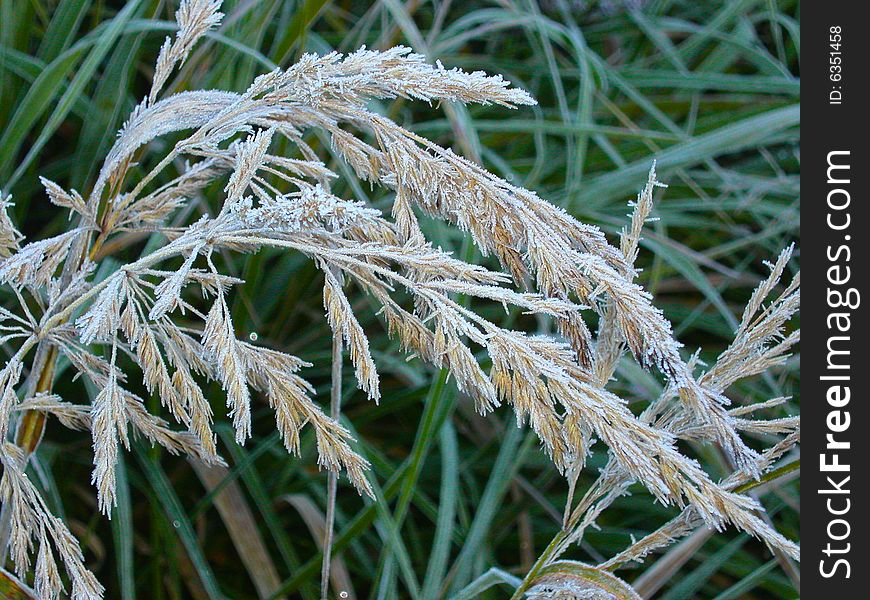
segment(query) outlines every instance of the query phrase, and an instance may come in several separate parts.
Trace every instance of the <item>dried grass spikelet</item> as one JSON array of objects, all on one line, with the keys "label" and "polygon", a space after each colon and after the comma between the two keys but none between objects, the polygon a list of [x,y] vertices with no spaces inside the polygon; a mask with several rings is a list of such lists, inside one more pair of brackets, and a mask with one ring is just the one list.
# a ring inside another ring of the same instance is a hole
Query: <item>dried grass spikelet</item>
[{"label": "dried grass spikelet", "polygon": [[236,442],[243,443],[250,435],[251,422],[250,407],[250,393],[248,387],[246,368],[239,349],[239,344],[235,336],[229,309],[226,303],[223,292],[219,291],[205,322],[203,334],[203,347],[209,358],[216,366],[216,373],[227,394],[227,403],[236,433]]},{"label": "dried grass spikelet", "polygon": [[0,372],[0,439],[5,440],[7,436],[10,418],[12,413],[19,404],[15,389],[20,379],[23,365],[18,357],[12,357]]},{"label": "dried grass spikelet", "polygon": [[[783,252],[749,303],[733,343],[707,372],[697,376],[694,361],[685,361],[670,324],[635,277],[642,226],[652,217],[654,190],[660,186],[652,169],[617,248],[598,228],[583,223],[537,196],[368,109],[369,100],[397,98],[515,106],[535,103],[531,96],[500,77],[431,65],[407,48],[303,56],[294,66],[258,76],[244,92],[192,91],[160,97],[170,77],[199,39],[220,22],[220,1],[182,0],[176,15],[179,33],[162,44],[150,93],[131,113],[105,159],[93,188],[85,197],[42,179],[50,201],[80,217],[67,233],[26,244],[7,216],[8,198],[0,197],[0,283],[11,287],[20,307],[0,312],[1,341],[19,345],[0,373],[0,432],[7,434],[11,417],[25,410],[41,411],[71,428],[91,430],[99,507],[108,514],[114,501],[114,470],[119,450],[136,433],[172,452],[221,463],[215,442],[212,406],[203,393],[203,380],[220,382],[239,444],[251,436],[251,403],[261,396],[270,403],[287,452],[299,455],[305,426],[313,433],[321,468],[346,474],[358,492],[372,496],[365,459],[356,452],[349,430],[323,412],[301,370],[308,364],[288,354],[237,340],[227,298],[239,279],[222,274],[221,253],[278,249],[308,256],[322,272],[325,320],[348,350],[359,388],[373,401],[380,398],[379,378],[367,335],[344,288],[347,283],[369,294],[402,350],[447,371],[482,415],[508,404],[520,424],[528,423],[557,468],[575,482],[595,438],[607,445],[610,460],[598,481],[567,517],[568,545],[635,480],[643,484],[657,500],[682,508],[681,520],[630,557],[700,522],[718,528],[730,523],[797,557],[800,550],[758,517],[759,504],[734,489],[764,472],[799,439],[795,418],[763,419],[753,410],[727,406],[729,386],[781,364],[800,333],[785,331],[799,304],[799,277],[765,307],[787,267],[791,250]],[[59,580],[47,540],[60,552],[78,598],[100,598],[100,590],[82,573],[74,551],[60,550],[61,524],[45,517],[37,492],[19,481],[24,459],[12,448],[4,459],[4,502],[14,503],[15,567],[27,571],[32,534],[38,545],[38,589],[55,596]],[[50,345],[68,359],[76,373],[100,389],[92,405],[77,405],[18,384],[27,352],[44,358]],[[331,154],[345,161],[358,178],[393,192],[390,214],[333,193],[331,184],[338,176],[303,138],[312,129],[328,134]],[[165,235],[167,242],[97,281],[87,245],[141,227]],[[666,390],[640,416],[607,387],[623,354],[664,377]],[[482,253],[497,259],[504,273],[462,261],[428,242],[418,219],[420,213],[445,221],[468,233]],[[500,326],[481,315],[478,306],[489,303],[544,317],[556,323],[559,336],[535,336]],[[720,445],[735,465],[734,476],[717,483],[676,445],[680,439]],[[224,192],[220,211],[179,227],[167,227],[167,219],[210,184],[221,182]],[[174,417],[173,425],[146,410],[143,399],[131,392],[138,379]],[[741,435],[759,433],[784,438],[761,454],[746,447]],[[152,164],[147,155],[151,141],[170,134],[181,138]],[[586,310],[598,312],[600,327],[594,335],[583,318]],[[24,288],[44,309],[37,320],[22,295]],[[271,152],[279,138],[293,149],[285,157]],[[126,372],[125,356],[137,364],[137,376]],[[192,297],[197,288],[210,307]],[[132,172],[134,158],[145,166]]]},{"label": "dried grass spikelet", "polygon": [[24,237],[15,227],[8,213],[9,209],[12,205],[11,196],[6,195],[0,189],[0,258],[7,258],[14,252],[18,251],[20,243]]},{"label": "dried grass spikelet", "polygon": [[25,457],[21,449],[12,444],[4,443],[0,455],[0,463],[3,467],[3,474],[0,480],[0,498],[5,506],[10,507],[12,530],[9,548],[18,575],[23,578],[30,567],[30,553],[35,546],[38,550],[34,573],[34,588],[39,598],[56,599],[64,592],[64,586],[60,576],[55,554],[60,558],[71,584],[70,597],[74,600],[91,600],[102,598],[103,588],[90,571],[85,567],[82,552],[76,540],[60,519],[51,514],[39,492],[24,472]]},{"label": "dried grass spikelet", "polygon": [[355,367],[357,379],[360,387],[368,394],[369,398],[377,401],[380,397],[377,372],[369,350],[368,339],[353,313],[350,303],[342,291],[340,282],[328,268],[324,268],[324,304],[330,326],[335,331],[340,332],[350,352],[351,360]]},{"label": "dried grass spikelet", "polygon": [[50,201],[57,206],[69,209],[73,213],[77,213],[86,218],[89,222],[93,220],[93,216],[90,212],[85,201],[77,191],[73,190],[67,192],[57,184],[50,180],[44,177],[40,177],[41,182],[46,191]]},{"label": "dried grass spikelet", "polygon": [[310,397],[314,392],[313,386],[295,373],[301,368],[310,364],[286,354],[241,343],[240,349],[248,368],[249,381],[254,388],[265,394],[276,413],[276,421],[286,449],[289,453],[298,455],[300,450],[300,430],[307,423],[314,427],[320,465],[337,473],[343,468],[358,491],[369,496],[374,494],[364,473],[370,465],[348,446],[352,438],[344,427],[323,413]]}]

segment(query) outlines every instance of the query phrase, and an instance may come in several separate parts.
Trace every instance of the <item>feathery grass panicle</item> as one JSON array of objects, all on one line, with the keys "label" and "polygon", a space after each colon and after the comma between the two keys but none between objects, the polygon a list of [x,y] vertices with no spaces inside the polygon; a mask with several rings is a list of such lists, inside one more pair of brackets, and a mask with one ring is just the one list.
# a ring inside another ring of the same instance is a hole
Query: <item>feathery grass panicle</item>
[{"label": "feathery grass panicle", "polygon": [[[654,164],[617,247],[596,227],[582,223],[560,208],[370,110],[369,100],[403,99],[517,106],[536,103],[501,77],[432,65],[406,47],[304,56],[293,66],[258,76],[245,92],[187,91],[160,98],[172,72],[184,62],[195,43],[222,20],[219,0],[182,0],[176,15],[179,33],[161,46],[149,94],[132,112],[106,156],[94,187],[85,196],[41,178],[50,202],[79,217],[66,233],[26,244],[8,216],[9,199],[0,195],[0,281],[18,295],[22,314],[0,313],[5,341],[19,344],[0,373],[0,432],[6,440],[15,417],[27,411],[53,417],[68,428],[91,430],[94,454],[93,474],[100,510],[109,515],[116,500],[118,454],[136,433],[172,452],[219,465],[212,405],[203,390],[209,380],[220,384],[239,445],[252,436],[252,407],[261,397],[268,401],[287,452],[300,456],[304,427],[313,431],[320,466],[335,474],[344,472],[359,493],[375,498],[366,461],[355,449],[352,434],[313,399],[314,387],[302,377],[309,362],[238,339],[228,298],[241,279],[224,274],[223,254],[272,248],[307,256],[322,273],[324,319],[349,353],[359,388],[375,403],[381,398],[380,380],[367,335],[344,288],[352,285],[368,294],[402,350],[448,372],[482,415],[508,404],[519,426],[528,423],[557,469],[569,478],[571,493],[595,438],[606,444],[610,458],[599,479],[574,509],[568,501],[564,537],[539,562],[525,583],[542,586],[532,575],[552,564],[634,480],[644,485],[657,500],[683,509],[677,520],[605,565],[611,567],[639,557],[702,524],[718,528],[731,524],[798,558],[800,550],[757,516],[762,507],[736,487],[758,478],[799,439],[797,419],[750,419],[751,407],[728,408],[727,390],[734,382],[780,365],[800,334],[785,332],[799,305],[799,277],[765,307],[786,269],[793,249],[784,250],[751,299],[732,344],[706,373],[696,377],[694,362],[685,360],[668,320],[636,279],[639,245],[658,186]],[[45,597],[57,597],[62,587],[54,552],[62,558],[75,598],[101,598],[102,588],[83,566],[80,548],[24,476],[27,451],[6,442],[0,491],[10,514],[12,556],[20,575],[29,570],[31,550],[37,548],[35,587]],[[389,218],[363,201],[335,196],[330,183],[338,177],[303,137],[313,130],[327,135],[330,152],[361,180],[394,192]],[[666,391],[639,416],[608,386],[625,354],[664,379]],[[466,231],[484,256],[495,256],[504,273],[458,259],[428,242],[417,219],[420,212]],[[105,240],[142,227],[166,237],[166,243],[98,279],[94,275]],[[500,326],[472,307],[489,301],[554,321],[560,335],[536,335]],[[91,405],[74,404],[50,392],[56,355],[66,356],[75,372],[99,389]],[[718,445],[735,465],[734,475],[718,483],[676,445],[680,439]],[[218,182],[224,193],[218,214],[170,226],[168,221],[209,185]],[[143,399],[129,391],[140,383],[173,416],[173,425],[147,410]],[[26,355],[36,347],[33,370],[45,369],[47,381],[19,386]],[[784,437],[771,449],[756,453],[741,438],[747,432]],[[150,142],[170,134],[181,138],[152,162],[138,156],[164,147]],[[32,315],[21,291],[38,300],[40,319]],[[591,333],[584,310],[598,313],[598,334]],[[188,291],[196,287],[211,305],[206,309]],[[484,353],[491,365],[487,371],[478,356]]]}]

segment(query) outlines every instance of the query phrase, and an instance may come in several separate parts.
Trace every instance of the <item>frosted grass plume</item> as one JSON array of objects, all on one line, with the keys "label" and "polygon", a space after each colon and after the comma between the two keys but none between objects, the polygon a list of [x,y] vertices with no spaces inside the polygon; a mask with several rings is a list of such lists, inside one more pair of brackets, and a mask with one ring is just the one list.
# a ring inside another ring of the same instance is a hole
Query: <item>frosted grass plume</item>
[{"label": "frosted grass plume", "polygon": [[[58,236],[26,243],[8,216],[9,198],[0,196],[0,281],[19,299],[17,310],[0,310],[1,339],[14,350],[0,373],[0,432],[3,436],[2,539],[23,578],[36,551],[35,585],[42,598],[58,598],[64,589],[56,556],[67,573],[73,599],[101,599],[102,587],[85,567],[79,545],[25,477],[24,469],[35,442],[10,436],[32,415],[49,415],[71,429],[90,430],[94,454],[93,482],[101,511],[110,516],[115,502],[116,463],[133,435],[209,464],[223,464],[215,443],[213,410],[201,387],[209,380],[219,382],[239,444],[251,437],[252,402],[265,398],[288,453],[299,455],[302,429],[313,429],[320,467],[345,475],[359,493],[373,497],[368,462],[355,451],[351,433],[317,404],[301,358],[238,339],[227,299],[240,280],[225,274],[220,252],[255,252],[268,247],[305,254],[322,273],[325,319],[347,349],[360,390],[375,403],[381,396],[377,366],[346,291],[350,284],[372,296],[390,333],[407,353],[448,372],[482,415],[508,405],[520,426],[528,424],[572,489],[596,438],[608,446],[609,464],[577,507],[566,506],[566,538],[544,565],[552,563],[631,482],[641,482],[659,501],[682,508],[678,522],[614,560],[633,560],[698,524],[737,527],[798,558],[800,550],[759,518],[760,504],[733,490],[742,481],[757,479],[798,440],[797,420],[748,420],[748,407],[729,408],[725,393],[733,382],[779,365],[800,334],[784,332],[799,303],[799,277],[766,308],[763,304],[785,271],[792,249],[781,255],[747,307],[733,344],[705,374],[684,358],[670,324],[635,278],[638,246],[658,182],[653,168],[618,247],[598,229],[367,108],[371,99],[490,104],[511,108],[536,102],[501,77],[432,65],[406,47],[304,56],[294,66],[257,76],[245,92],[191,91],[162,96],[165,85],[199,39],[221,21],[220,1],[184,0],[176,14],[179,30],[160,48],[151,89],[120,130],[92,189],[84,195],[42,178],[50,202],[70,212],[71,228]],[[331,191],[336,175],[304,139],[312,129],[326,133],[333,154],[346,162],[358,179],[387,188],[394,195],[390,215]],[[668,383],[663,396],[638,416],[608,387],[624,354]],[[497,258],[501,271],[467,263],[430,244],[418,222],[419,213],[442,219],[468,233],[483,255]],[[107,241],[133,230],[165,235],[166,244],[98,280],[93,276]],[[536,336],[500,326],[454,298],[459,294],[548,317],[557,325],[558,335]],[[718,484],[675,445],[680,438],[720,445],[735,466],[734,476]],[[90,406],[71,403],[51,392],[51,374],[59,356],[66,357],[78,376],[100,389]],[[214,182],[225,182],[221,209],[181,228],[167,226],[168,219]],[[182,137],[148,169],[134,168],[134,156],[157,138],[178,133]],[[744,444],[742,433],[761,431],[782,436],[782,443],[760,453]],[[163,405],[166,416],[152,415],[131,388],[136,377]],[[270,153],[278,137],[292,143],[292,157]],[[590,310],[600,317],[594,335],[585,322]],[[124,371],[119,356],[132,358],[137,372]],[[23,294],[38,299],[39,312],[33,315]],[[476,359],[481,351],[492,361],[487,372]],[[21,381],[25,362],[32,374]]]}]

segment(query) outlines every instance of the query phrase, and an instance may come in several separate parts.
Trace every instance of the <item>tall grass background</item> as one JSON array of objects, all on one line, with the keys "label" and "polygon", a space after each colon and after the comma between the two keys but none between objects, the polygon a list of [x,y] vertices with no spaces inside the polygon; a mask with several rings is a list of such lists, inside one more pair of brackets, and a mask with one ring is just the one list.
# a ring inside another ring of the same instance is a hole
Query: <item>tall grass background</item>
[{"label": "tall grass background", "polygon": [[[446,66],[499,73],[537,98],[539,106],[517,110],[396,102],[380,106],[393,120],[474,160],[615,235],[626,222],[627,203],[643,185],[653,159],[668,189],[658,192],[655,217],[641,245],[642,278],[689,351],[702,346],[710,359],[726,346],[753,286],[768,273],[762,263],[799,236],[799,4],[766,0],[723,2],[398,0],[358,1],[226,0],[224,24],[195,50],[171,88],[243,90],[255,74],[292,63],[301,53],[407,45]],[[343,421],[358,438],[358,450],[373,464],[378,502],[368,502],[341,483],[336,514],[333,589],[357,598],[438,598],[466,588],[469,597],[508,598],[509,585],[485,585],[523,575],[559,528],[567,487],[528,431],[517,429],[508,410],[482,419],[443,375],[399,356],[364,296],[352,297],[381,371],[383,396],[379,406],[367,402],[351,380],[344,386]],[[303,436],[303,458],[288,458],[264,404],[247,447],[236,446],[228,424],[218,433],[230,468],[207,470],[142,444],[122,457],[117,510],[109,522],[99,515],[90,482],[90,441],[52,424],[29,469],[47,501],[83,543],[90,564],[112,598],[318,598],[327,475],[317,470],[313,440]],[[15,197],[14,213],[23,233],[41,238],[63,232],[66,217],[50,207],[36,175],[43,175],[68,188],[87,190],[122,121],[147,89],[152,64],[162,39],[174,30],[173,0],[0,0],[0,186]],[[305,372],[328,404],[331,339],[319,294],[321,274],[301,255],[264,251],[236,257],[234,274],[246,280],[233,297],[236,331],[320,365]],[[798,574],[745,534],[702,534],[621,574],[651,598],[796,598]],[[597,563],[674,516],[639,487],[608,510],[572,557]],[[794,472],[762,488],[759,496],[780,531],[798,540],[798,481]],[[797,413],[799,354],[780,370],[740,385],[739,393],[753,399],[792,396],[782,413]],[[658,395],[662,382],[626,361],[619,368],[622,393],[640,406]],[[461,256],[474,257],[474,247],[456,230],[427,219],[426,236]],[[389,199],[357,183],[348,176],[334,190],[385,207]],[[577,487],[585,490],[607,457],[603,450],[593,455]],[[696,448],[711,475],[727,472],[721,455]],[[83,393],[60,376],[57,392]],[[192,211],[212,212],[207,194]]]}]

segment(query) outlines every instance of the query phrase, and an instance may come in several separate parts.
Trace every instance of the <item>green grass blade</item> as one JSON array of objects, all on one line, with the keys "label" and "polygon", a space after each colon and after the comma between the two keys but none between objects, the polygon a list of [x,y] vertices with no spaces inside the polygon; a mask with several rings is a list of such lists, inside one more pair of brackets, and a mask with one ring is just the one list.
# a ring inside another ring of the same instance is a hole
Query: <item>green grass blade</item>
[{"label": "green grass blade", "polygon": [[[78,45],[55,60],[42,71],[29,88],[0,137],[0,179],[10,169],[26,136],[32,127],[43,114],[55,96],[64,85],[67,74],[74,68],[83,52],[82,46]],[[4,183],[4,190],[12,186],[8,183]]]},{"label": "green grass blade", "polygon": [[192,524],[179,498],[173,489],[167,476],[157,460],[149,455],[147,446],[140,442],[134,442],[134,451],[149,482],[161,504],[166,517],[175,529],[199,577],[208,596],[213,600],[220,600],[224,598],[214,573],[200,546]]},{"label": "green grass blade", "polygon": [[106,155],[114,139],[104,132],[117,130],[122,122],[122,117],[136,102],[130,92],[141,47],[146,37],[145,32],[135,36],[126,36],[119,40],[109,59],[97,85],[92,98],[93,110],[83,122],[76,154],[75,165],[69,186],[76,189],[83,189],[97,171],[100,158]]},{"label": "green grass blade", "polygon": [[[800,124],[800,105],[791,105],[748,117],[665,149],[655,155],[659,172],[663,173],[670,169],[698,164],[708,158],[760,145],[777,133]],[[575,205],[580,206],[585,202],[600,202],[606,198],[616,198],[633,194],[638,182],[644,179],[649,169],[649,159],[645,158],[634,162],[622,169],[603,174],[587,181],[575,199]]]},{"label": "green grass blade", "polygon": [[[375,520],[378,514],[376,503],[369,503],[354,516],[340,533],[334,539],[333,552],[339,552],[348,546],[351,542],[365,531]],[[290,578],[284,582],[273,597],[294,591],[304,582],[319,572],[323,554],[318,553],[311,558]],[[398,494],[402,480],[409,466],[409,461],[406,461],[394,474],[382,489],[382,498],[389,502]]]},{"label": "green grass blade", "polygon": [[[375,498],[373,504],[378,517],[376,523],[381,530],[381,536],[385,544],[385,551],[389,551],[389,556],[398,562],[399,570],[409,595],[415,599],[420,598],[420,585],[412,566],[412,562],[404,540],[401,535],[399,526],[389,508],[389,502],[384,490],[378,482],[376,477],[369,472],[367,478],[372,488]],[[356,439],[360,439],[358,434],[354,430],[351,423],[345,417],[342,422]],[[360,445],[356,450],[368,460],[364,448]],[[405,479],[409,476],[412,467],[407,471],[403,471]]]},{"label": "green grass blade", "polygon": [[699,290],[717,309],[724,320],[732,329],[736,329],[738,323],[732,311],[727,305],[719,292],[711,283],[701,270],[697,263],[674,247],[651,238],[646,238],[641,241],[642,246],[647,247],[665,262],[676,270]]},{"label": "green grass blade", "polygon": [[800,80],[779,76],[749,75],[713,72],[709,73],[704,72],[678,73],[670,70],[629,68],[621,70],[621,76],[638,88],[667,89],[745,93],[772,95],[786,95],[798,98],[800,94]]}]

